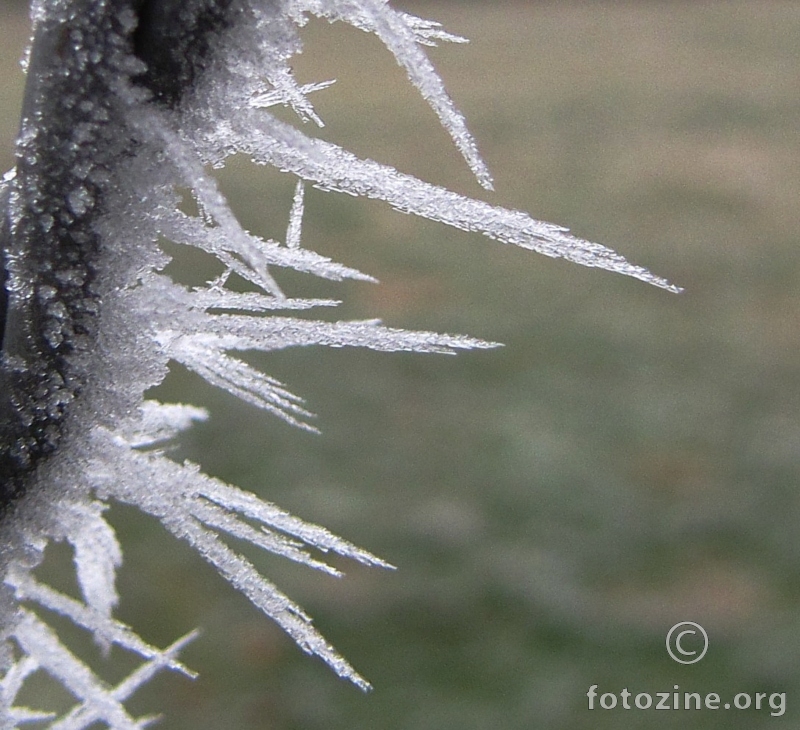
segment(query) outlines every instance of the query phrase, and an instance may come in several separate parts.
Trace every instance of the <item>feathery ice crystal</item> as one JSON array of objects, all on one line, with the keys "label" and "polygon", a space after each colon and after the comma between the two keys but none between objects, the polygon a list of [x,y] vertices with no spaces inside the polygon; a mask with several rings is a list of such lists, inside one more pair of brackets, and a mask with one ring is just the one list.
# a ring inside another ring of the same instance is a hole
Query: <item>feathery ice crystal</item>
[{"label": "feathery ice crystal", "polygon": [[[297,85],[289,63],[300,48],[298,30],[311,14],[377,34],[439,117],[480,183],[489,190],[492,182],[462,119],[421,47],[441,41],[462,41],[434,24],[395,10],[383,0],[34,0],[33,37],[15,168],[0,182],[0,235],[4,259],[4,286],[0,292],[2,355],[0,366],[0,574],[1,677],[0,724],[3,728],[50,719],[52,728],[86,728],[98,723],[117,729],[144,727],[124,707],[131,694],[163,667],[189,673],[176,656],[191,634],[162,651],[146,644],[132,630],[114,619],[116,571],[122,550],[103,514],[110,500],[130,504],[159,519],[169,532],[187,542],[300,645],[362,688],[369,686],[314,628],[309,617],[222,539],[222,534],[334,574],[315,553],[333,552],[370,565],[387,565],[374,556],[243,491],[202,474],[195,465],[170,461],[158,448],[206,413],[197,408],[145,400],[144,394],[164,379],[169,361],[177,361],[215,385],[298,426],[312,430],[301,401],[277,381],[246,364],[235,353],[313,344],[438,353],[493,345],[466,337],[389,329],[376,321],[336,322],[291,317],[290,311],[336,306],[336,301],[293,298],[279,289],[269,267],[284,267],[333,280],[371,277],[300,247],[304,185],[382,200],[397,209],[549,255],[626,274],[667,289],[675,288],[602,246],[574,238],[565,229],[450,192],[310,136],[270,114],[269,106],[289,105],[303,121],[319,121],[308,95],[328,84]],[[298,180],[285,241],[263,240],[242,229],[208,171],[236,152],[292,175]],[[101,646],[117,645],[142,657],[141,668],[112,688],[64,646],[36,606],[61,614],[91,633]],[[221,275],[195,290],[178,284],[163,272],[170,259],[157,243],[163,239],[202,250],[219,259]],[[28,677],[39,670],[58,680],[76,700],[72,709],[58,718],[16,705],[15,698]],[[57,591],[32,574],[51,540],[71,545],[83,602]],[[191,189],[200,214],[181,212],[181,190]],[[240,294],[225,285],[234,272],[257,291]]]}]

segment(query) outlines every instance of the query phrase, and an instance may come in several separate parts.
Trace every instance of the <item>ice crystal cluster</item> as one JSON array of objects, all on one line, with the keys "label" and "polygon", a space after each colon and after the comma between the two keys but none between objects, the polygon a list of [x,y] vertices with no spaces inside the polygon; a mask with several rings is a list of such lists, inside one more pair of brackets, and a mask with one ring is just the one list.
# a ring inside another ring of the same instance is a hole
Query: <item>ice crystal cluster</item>
[{"label": "ice crystal cluster", "polygon": [[[191,634],[163,650],[148,645],[115,618],[115,573],[123,555],[104,512],[111,501],[135,505],[197,551],[309,653],[361,687],[369,686],[315,629],[309,617],[234,548],[244,542],[333,574],[321,556],[332,552],[371,565],[386,565],[379,558],[240,489],[204,475],[194,464],[174,462],[163,453],[163,445],[206,413],[196,407],[147,400],[146,393],[164,379],[170,361],[178,362],[216,386],[295,425],[313,430],[302,402],[281,383],[248,365],[236,353],[309,345],[444,353],[493,345],[467,337],[391,329],[376,321],[338,321],[292,316],[293,311],[335,307],[336,301],[299,298],[281,290],[269,271],[276,266],[334,280],[371,277],[301,247],[304,186],[378,199],[397,209],[555,257],[623,273],[665,288],[672,287],[606,248],[570,236],[565,229],[434,186],[315,138],[270,114],[270,107],[289,106],[302,122],[321,123],[308,96],[328,81],[301,86],[292,78],[291,59],[302,49],[298,31],[311,15],[347,23],[379,37],[438,116],[481,184],[489,190],[492,182],[464,122],[423,51],[425,45],[459,40],[434,23],[397,11],[382,0],[35,0],[32,7],[33,43],[25,61],[28,77],[14,169],[4,176],[0,190],[4,283],[0,304],[3,349],[0,373],[0,627],[0,725],[4,728],[45,721],[62,730],[102,725],[120,730],[145,727],[147,719],[130,716],[125,700],[164,667],[188,673],[176,656]],[[264,240],[241,227],[210,173],[237,152],[294,177],[297,182],[284,241]],[[105,647],[115,645],[141,657],[140,668],[114,687],[68,650],[46,618],[54,613],[67,617]],[[218,259],[220,276],[200,288],[185,287],[163,272],[170,261],[159,241],[198,248]],[[74,707],[58,718],[17,705],[16,697],[29,676],[48,673],[74,697]],[[36,579],[35,571],[49,542],[70,544],[82,601],[58,591]],[[227,285],[232,273],[250,283],[244,294]],[[198,214],[185,213],[184,191],[191,191]]]}]

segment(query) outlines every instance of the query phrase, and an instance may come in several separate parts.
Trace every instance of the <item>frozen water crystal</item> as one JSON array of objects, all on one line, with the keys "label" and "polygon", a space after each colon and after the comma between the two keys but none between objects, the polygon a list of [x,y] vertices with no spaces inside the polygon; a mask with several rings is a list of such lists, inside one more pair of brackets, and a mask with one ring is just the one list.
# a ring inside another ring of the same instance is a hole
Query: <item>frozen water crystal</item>
[{"label": "frozen water crystal", "polygon": [[[290,59],[302,49],[298,31],[310,15],[348,23],[380,38],[436,113],[481,184],[490,189],[491,179],[473,139],[421,46],[462,40],[433,23],[396,11],[382,0],[35,0],[32,7],[34,42],[25,62],[28,78],[15,168],[0,181],[0,230],[6,279],[0,295],[3,352],[0,367],[0,528],[4,548],[0,555],[0,616],[5,644],[0,656],[0,727],[16,727],[48,716],[16,705],[17,694],[32,673],[47,672],[74,697],[74,708],[53,721],[52,728],[143,727],[124,707],[132,693],[162,668],[187,671],[175,657],[192,634],[162,651],[150,646],[112,616],[118,600],[114,580],[123,555],[103,512],[111,500],[133,505],[159,519],[170,533],[188,543],[310,653],[362,688],[369,685],[320,635],[307,615],[221,537],[225,536],[337,575],[321,558],[330,551],[369,565],[387,565],[371,554],[254,496],[202,474],[194,464],[173,462],[157,447],[208,414],[194,407],[145,400],[144,393],[164,379],[169,361],[178,361],[211,383],[296,425],[314,431],[306,405],[281,383],[244,362],[236,353],[312,345],[443,353],[494,346],[469,337],[397,330],[373,321],[355,322],[302,319],[285,314],[293,310],[335,307],[338,301],[288,297],[271,276],[273,265],[335,280],[371,277],[301,247],[304,184],[385,201],[397,209],[552,256],[627,274],[668,289],[675,288],[602,246],[571,237],[565,229],[433,186],[309,136],[266,111],[280,103],[321,124],[308,96],[331,81],[298,86],[291,72]],[[283,242],[265,241],[243,229],[207,169],[240,152],[299,178]],[[90,632],[102,647],[118,646],[142,658],[142,666],[113,688],[65,647],[54,630],[33,609],[37,605],[59,613]],[[190,290],[163,273],[170,257],[157,245],[161,237],[214,255],[225,273],[206,286]],[[71,544],[82,601],[37,582],[33,572],[51,540]],[[225,286],[231,272],[243,277],[256,291],[238,294]],[[181,189],[191,189],[200,214],[181,212]]]}]

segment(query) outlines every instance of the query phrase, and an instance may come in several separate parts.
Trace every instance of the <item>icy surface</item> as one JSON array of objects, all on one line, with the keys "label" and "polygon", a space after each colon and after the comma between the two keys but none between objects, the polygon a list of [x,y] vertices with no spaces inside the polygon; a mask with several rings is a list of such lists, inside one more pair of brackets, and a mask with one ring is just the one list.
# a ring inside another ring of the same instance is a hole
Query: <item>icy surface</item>
[{"label": "icy surface", "polygon": [[[118,600],[114,579],[123,555],[103,512],[111,500],[130,504],[159,519],[172,535],[187,542],[310,654],[362,688],[370,686],[322,637],[307,615],[235,549],[243,542],[338,576],[323,555],[332,552],[368,565],[391,567],[375,556],[252,495],[202,474],[196,465],[171,461],[159,448],[208,413],[196,407],[145,400],[144,393],[164,379],[169,361],[178,361],[212,384],[301,428],[315,431],[307,405],[280,382],[244,362],[236,353],[312,345],[440,353],[495,346],[466,336],[397,330],[375,321],[346,322],[290,316],[299,310],[336,307],[338,301],[297,298],[283,292],[269,271],[272,265],[334,280],[372,278],[301,247],[305,185],[382,200],[397,209],[550,256],[626,274],[675,291],[675,287],[602,246],[570,236],[566,229],[439,188],[315,138],[264,111],[275,104],[289,106],[302,119],[322,124],[308,95],[332,83],[327,80],[301,86],[294,81],[289,61],[301,48],[298,30],[312,14],[378,35],[445,126],[480,183],[489,190],[492,182],[473,139],[422,48],[440,41],[464,42],[433,23],[393,10],[384,0],[316,0],[211,2],[228,20],[202,64],[186,72],[180,103],[162,103],[138,83],[145,67],[129,50],[138,19],[125,0],[36,0],[32,13],[37,33],[64,26],[72,29],[63,90],[74,89],[73,98],[57,97],[85,121],[69,127],[44,113],[25,117],[18,146],[18,167],[0,181],[0,196],[11,241],[8,288],[17,311],[45,311],[43,320],[22,316],[10,322],[12,340],[29,331],[41,338],[41,350],[17,355],[6,346],[2,366],[24,380],[31,372],[47,386],[28,407],[53,427],[53,440],[38,463],[25,472],[25,494],[2,518],[0,615],[6,647],[0,655],[0,727],[16,727],[48,716],[16,705],[17,694],[32,673],[47,672],[75,698],[75,706],[50,728],[140,728],[148,719],[130,717],[124,701],[164,667],[190,674],[176,656],[191,634],[164,650],[150,646],[112,616]],[[285,241],[266,241],[242,228],[208,170],[238,151],[298,178],[293,201],[288,201]],[[142,658],[141,667],[113,688],[64,646],[36,607],[61,614],[90,633],[101,647],[118,646]],[[205,286],[189,290],[162,272],[170,260],[157,243],[163,238],[216,256],[223,273]],[[82,601],[39,583],[34,572],[51,540],[71,545]],[[58,258],[56,269],[35,258],[25,226],[36,225],[35,235],[86,255]],[[31,54],[30,73],[42,89],[37,108],[57,114],[49,104],[59,71],[38,79],[47,45]],[[180,211],[181,189],[191,190],[200,212],[195,216]],[[66,138],[67,155],[52,154],[36,140]],[[226,287],[233,272],[257,289],[243,294]],[[211,0],[185,0],[182,12],[199,14]],[[59,353],[63,372],[52,372],[46,353]],[[102,19],[110,30],[101,39],[95,33]]]}]

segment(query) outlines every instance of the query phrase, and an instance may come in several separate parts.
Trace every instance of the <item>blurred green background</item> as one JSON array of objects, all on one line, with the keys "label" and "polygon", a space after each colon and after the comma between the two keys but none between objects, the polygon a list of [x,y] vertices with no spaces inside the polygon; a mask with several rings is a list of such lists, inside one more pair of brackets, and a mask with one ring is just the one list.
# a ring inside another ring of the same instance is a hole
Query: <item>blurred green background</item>
[{"label": "blurred green background", "polygon": [[[443,357],[300,348],[257,361],[307,399],[325,433],[311,437],[224,395],[176,369],[158,395],[209,406],[213,418],[184,437],[176,458],[190,457],[211,473],[248,489],[377,553],[399,567],[394,573],[341,564],[349,575],[340,581],[256,555],[257,564],[315,617],[317,626],[376,687],[365,696],[307,657],[188,550],[128,508],[110,511],[126,550],[119,615],[160,646],[198,625],[205,633],[184,654],[201,679],[161,676],[131,704],[138,713],[164,711],[164,729],[374,730],[798,727],[800,696],[800,322],[798,239],[800,235],[800,4],[792,0],[693,2],[413,2],[396,4],[472,39],[470,46],[433,49],[432,56],[496,177],[496,193],[482,193],[427,108],[377,41],[349,28],[311,22],[296,73],[303,83],[337,77],[335,86],[314,96],[327,139],[435,183],[571,227],[578,235],[607,244],[687,289],[680,297],[604,272],[584,270],[393,212],[381,204],[310,190],[306,202],[305,245],[378,277],[383,283],[334,285],[299,276],[280,278],[290,294],[342,297],[342,318],[380,317],[393,326],[466,333],[507,344],[500,350]],[[768,711],[588,711],[585,693],[595,683],[600,692],[715,691],[729,700],[738,692],[787,692],[787,714],[771,718]],[[221,177],[242,222],[263,236],[283,236],[294,181],[237,159]],[[16,66],[28,29],[10,3],[1,22],[0,166],[9,167],[22,81]],[[664,635],[678,621],[698,621],[710,634],[710,651],[700,664],[680,666],[665,653]],[[68,573],[68,555],[52,550],[51,571]]]}]

